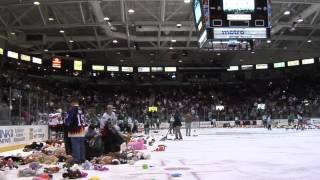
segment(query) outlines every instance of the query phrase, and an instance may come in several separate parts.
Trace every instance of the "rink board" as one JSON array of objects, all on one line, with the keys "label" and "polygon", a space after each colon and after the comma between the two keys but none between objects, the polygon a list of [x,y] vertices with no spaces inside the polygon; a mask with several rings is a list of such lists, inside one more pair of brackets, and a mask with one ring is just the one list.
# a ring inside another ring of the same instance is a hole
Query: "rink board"
[{"label": "rink board", "polygon": [[44,125],[37,125],[35,126],[0,126],[0,152],[3,152],[9,150],[20,148],[27,144],[34,142],[39,142],[44,141],[48,139],[48,126]]}]

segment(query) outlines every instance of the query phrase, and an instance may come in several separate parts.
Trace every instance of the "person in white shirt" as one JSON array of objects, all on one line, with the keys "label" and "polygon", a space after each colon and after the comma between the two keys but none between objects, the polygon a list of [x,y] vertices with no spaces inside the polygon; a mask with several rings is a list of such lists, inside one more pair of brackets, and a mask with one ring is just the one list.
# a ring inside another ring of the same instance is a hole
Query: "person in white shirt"
[{"label": "person in white shirt", "polygon": [[106,111],[103,115],[100,120],[100,129],[102,130],[108,122],[109,123],[113,125],[113,126],[117,124],[116,121],[117,123],[117,117],[113,111],[113,107],[112,105],[108,105],[106,109]]},{"label": "person in white shirt", "polygon": [[120,129],[117,125],[117,118],[114,112],[113,111],[113,107],[112,105],[108,105],[105,112],[100,120],[100,130],[101,136],[104,142],[104,153],[107,154],[111,152],[116,152],[120,151],[120,146],[123,142],[123,140],[121,135]]}]

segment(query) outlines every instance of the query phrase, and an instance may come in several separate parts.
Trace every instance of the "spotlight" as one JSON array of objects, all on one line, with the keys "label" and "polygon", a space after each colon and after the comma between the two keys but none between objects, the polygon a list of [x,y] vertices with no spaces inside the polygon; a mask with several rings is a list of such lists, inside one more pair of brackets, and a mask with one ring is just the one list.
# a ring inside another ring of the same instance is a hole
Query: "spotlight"
[{"label": "spotlight", "polygon": [[111,41],[115,44],[117,44],[119,42],[116,40]]},{"label": "spotlight", "polygon": [[129,14],[133,14],[135,11],[133,9],[129,9],[128,12]]},{"label": "spotlight", "polygon": [[38,1],[34,1],[33,4],[36,5],[40,5],[40,2]]},{"label": "spotlight", "polygon": [[292,13],[288,10],[287,10],[282,14],[286,15],[290,15]]},{"label": "spotlight", "polygon": [[181,28],[182,26],[183,25],[179,23],[175,26],[178,28]]},{"label": "spotlight", "polygon": [[16,35],[16,33],[14,32],[9,33],[12,35]]},{"label": "spotlight", "polygon": [[47,19],[50,21],[54,21],[54,18],[50,17]]},{"label": "spotlight", "polygon": [[71,39],[70,38],[69,43],[73,43],[75,41]]},{"label": "spotlight", "polygon": [[306,42],[311,43],[313,41],[310,39]]},{"label": "spotlight", "polygon": [[184,0],[184,3],[190,3],[190,0]]},{"label": "spotlight", "polygon": [[272,42],[269,38],[267,41],[268,44]]},{"label": "spotlight", "polygon": [[106,21],[109,21],[111,19],[108,17],[104,17],[105,22]]},{"label": "spotlight", "polygon": [[304,21],[303,18],[299,17],[297,20],[297,22],[301,23],[302,22]]},{"label": "spotlight", "polygon": [[44,49],[44,52],[48,52],[48,49]]},{"label": "spotlight", "polygon": [[172,45],[171,47],[169,47],[170,50],[174,50],[173,49]]},{"label": "spotlight", "polygon": [[66,32],[63,30],[58,31],[62,34]]},{"label": "spotlight", "polygon": [[172,43],[176,43],[178,41],[174,39],[171,40]]}]

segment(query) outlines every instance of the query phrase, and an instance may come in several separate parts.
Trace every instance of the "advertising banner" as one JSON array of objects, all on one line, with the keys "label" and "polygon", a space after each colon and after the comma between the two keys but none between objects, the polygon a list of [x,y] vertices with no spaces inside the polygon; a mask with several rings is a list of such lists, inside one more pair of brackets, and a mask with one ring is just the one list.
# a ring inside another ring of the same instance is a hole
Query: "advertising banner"
[{"label": "advertising banner", "polygon": [[39,142],[44,141],[48,139],[48,126],[44,125],[40,125],[38,126],[0,126],[0,148],[3,147],[20,145],[24,144],[28,144],[32,142]]}]

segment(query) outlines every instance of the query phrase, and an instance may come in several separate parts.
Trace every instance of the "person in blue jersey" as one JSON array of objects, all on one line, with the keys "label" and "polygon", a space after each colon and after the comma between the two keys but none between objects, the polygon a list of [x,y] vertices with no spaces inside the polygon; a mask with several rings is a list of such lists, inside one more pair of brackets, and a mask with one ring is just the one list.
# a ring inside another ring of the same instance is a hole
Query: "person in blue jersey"
[{"label": "person in blue jersey", "polygon": [[72,100],[71,104],[71,108],[69,110],[67,114],[66,123],[66,129],[68,133],[68,137],[70,138],[72,150],[72,156],[74,160],[74,163],[79,164],[84,162],[85,160],[85,126],[86,126],[84,113],[82,108],[79,105],[79,101],[77,100]]}]

